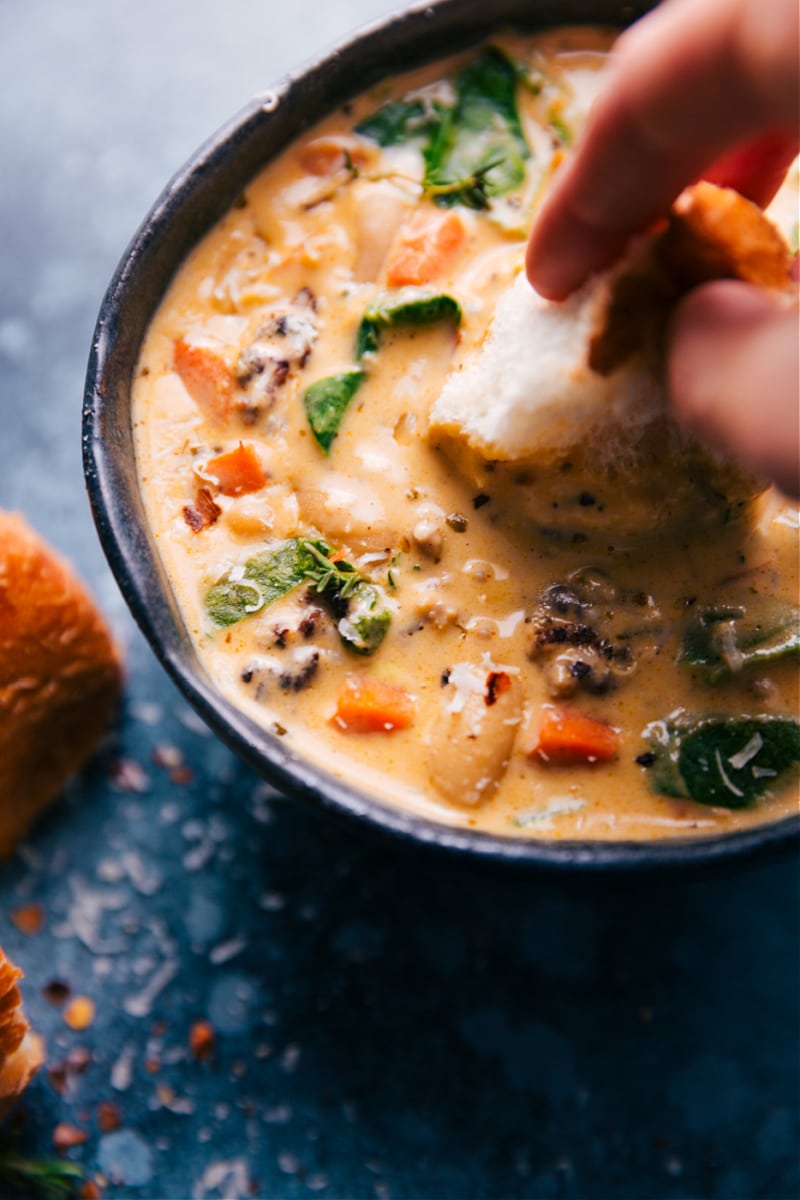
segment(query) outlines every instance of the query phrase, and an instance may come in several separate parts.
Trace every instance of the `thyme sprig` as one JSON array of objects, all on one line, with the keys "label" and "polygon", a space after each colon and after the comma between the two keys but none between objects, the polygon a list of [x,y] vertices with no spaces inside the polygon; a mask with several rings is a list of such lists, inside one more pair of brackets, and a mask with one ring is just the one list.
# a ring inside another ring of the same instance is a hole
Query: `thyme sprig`
[{"label": "thyme sprig", "polygon": [[34,1195],[50,1200],[67,1200],[74,1195],[78,1185],[84,1177],[84,1168],[78,1164],[60,1159],[27,1159],[7,1151],[0,1151],[0,1180],[28,1195]]},{"label": "thyme sprig", "polygon": [[306,567],[304,578],[321,594],[327,591],[335,592],[338,598],[344,600],[349,599],[358,585],[364,580],[357,568],[345,561],[335,562],[324,553],[309,539],[299,539],[303,548],[315,561],[319,565]]},{"label": "thyme sprig", "polygon": [[503,155],[499,155],[476,167],[470,174],[454,180],[438,182],[434,179],[424,185],[424,193],[431,197],[448,197],[476,210],[486,210],[491,206],[488,194],[488,173],[504,163]]}]

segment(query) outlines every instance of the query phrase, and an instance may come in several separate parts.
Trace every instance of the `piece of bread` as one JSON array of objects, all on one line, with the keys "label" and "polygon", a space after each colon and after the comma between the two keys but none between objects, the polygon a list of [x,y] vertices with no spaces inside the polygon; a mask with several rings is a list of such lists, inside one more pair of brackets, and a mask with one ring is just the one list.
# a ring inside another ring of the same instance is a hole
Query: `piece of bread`
[{"label": "piece of bread", "polygon": [[603,531],[629,535],[680,520],[696,523],[699,512],[729,515],[764,490],[761,482],[684,436],[669,416],[664,385],[663,344],[670,309],[690,285],[716,278],[739,278],[779,291],[790,290],[791,254],[781,235],[757,207],[730,190],[703,183],[682,194],[663,228],[637,241],[621,263],[595,278],[563,303],[548,303],[533,290],[522,273],[497,304],[494,319],[478,354],[455,365],[430,412],[429,437],[445,450],[471,482],[546,529],[558,531]]},{"label": "piece of bread", "polygon": [[22,999],[17,983],[23,973],[8,960],[0,947],[0,1122],[4,1119],[44,1060],[44,1048],[42,1039],[31,1031],[22,1009]]},{"label": "piece of bread", "polygon": [[19,515],[0,511],[0,859],[10,854],[15,844],[91,753],[106,728],[118,698],[121,682],[120,659],[107,627],[88,592],[65,561],[49,548]]}]

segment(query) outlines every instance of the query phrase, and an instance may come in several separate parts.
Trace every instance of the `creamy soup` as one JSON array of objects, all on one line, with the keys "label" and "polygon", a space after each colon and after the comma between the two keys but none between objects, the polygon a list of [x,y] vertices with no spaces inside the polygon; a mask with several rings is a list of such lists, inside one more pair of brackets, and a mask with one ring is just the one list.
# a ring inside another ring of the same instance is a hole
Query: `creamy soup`
[{"label": "creamy soup", "polygon": [[[578,133],[602,79],[610,37],[584,28],[529,38],[506,36],[444,63],[388,82],[335,112],[265,168],[187,259],[159,307],[143,347],[133,390],[138,473],[151,527],[189,631],[213,684],[247,713],[335,776],[436,821],[507,835],[554,839],[639,839],[716,834],[784,816],[797,806],[797,514],[773,493],[722,506],[709,486],[708,512],[672,524],[652,538],[610,518],[576,462],[562,463],[557,491],[543,493],[553,520],[545,521],[504,487],[493,493],[491,468],[479,481],[429,436],[428,415],[452,368],[480,347],[498,300],[521,272],[526,238],[540,196]],[[625,510],[625,471],[612,474],[617,508]]]}]

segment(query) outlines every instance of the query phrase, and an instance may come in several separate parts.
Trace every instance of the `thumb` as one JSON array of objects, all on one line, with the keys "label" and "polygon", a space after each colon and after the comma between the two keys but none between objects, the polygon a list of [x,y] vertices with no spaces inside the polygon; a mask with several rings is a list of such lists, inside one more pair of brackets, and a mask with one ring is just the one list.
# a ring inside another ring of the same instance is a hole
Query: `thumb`
[{"label": "thumb", "polygon": [[731,281],[717,281],[693,290],[677,307],[672,321],[668,349],[668,388],[677,419],[702,440],[734,458],[753,471],[770,479],[792,498],[800,498],[800,456],[798,400],[800,381],[800,358],[797,305],[787,307],[752,285]]}]

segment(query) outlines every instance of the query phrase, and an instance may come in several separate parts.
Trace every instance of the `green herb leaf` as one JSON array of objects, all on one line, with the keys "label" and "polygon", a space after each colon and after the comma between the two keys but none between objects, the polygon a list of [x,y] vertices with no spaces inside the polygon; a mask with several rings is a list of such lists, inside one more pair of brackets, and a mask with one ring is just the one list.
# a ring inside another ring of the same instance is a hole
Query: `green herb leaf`
[{"label": "green herb leaf", "polygon": [[313,542],[308,539],[302,539],[302,545],[309,555],[310,561],[304,577],[320,594],[327,594],[330,599],[347,600],[364,577],[351,563],[340,558],[333,562],[331,548],[320,542]]},{"label": "green herb leaf", "polygon": [[761,598],[748,606],[722,605],[700,609],[686,626],[678,659],[682,663],[701,668],[709,683],[715,683],[750,666],[759,666],[785,658],[800,656],[800,613],[792,606]]},{"label": "green herb leaf", "polygon": [[397,145],[420,139],[427,139],[440,121],[443,106],[436,104],[432,106],[426,104],[420,99],[409,100],[401,100],[389,102],[355,126],[355,132],[376,142],[382,147]]},{"label": "green herb leaf", "polygon": [[305,577],[316,589],[339,613],[344,606],[344,612],[336,626],[345,646],[361,654],[372,654],[383,641],[391,622],[391,615],[383,589],[365,579],[353,565],[343,560],[331,562],[329,549],[321,550],[318,543],[305,543],[316,564]]},{"label": "green herb leaf", "polygon": [[247,616],[260,610],[264,605],[264,600],[260,590],[256,585],[241,580],[235,581],[223,576],[206,594],[205,602],[208,613],[215,624],[224,627],[235,623]]},{"label": "green herb leaf", "polygon": [[363,581],[354,589],[349,602],[346,616],[339,621],[338,630],[345,645],[357,653],[367,655],[373,653],[383,641],[391,622],[391,617],[383,591],[376,585]]},{"label": "green herb leaf", "polygon": [[26,1195],[42,1197],[46,1200],[64,1200],[75,1195],[77,1187],[84,1177],[84,1168],[78,1164],[58,1159],[27,1159],[3,1150],[0,1154],[0,1178]]},{"label": "green herb leaf", "polygon": [[442,112],[440,121],[424,151],[425,169],[424,189],[443,207],[460,203],[479,210],[488,207],[490,197],[507,193],[522,184],[525,174],[525,161],[531,154],[522,131],[516,104],[516,69],[504,53],[490,46],[461,72],[456,82],[456,106]]},{"label": "green herb leaf", "polygon": [[259,611],[287,594],[306,580],[316,564],[309,546],[319,547],[321,553],[329,553],[329,548],[322,542],[313,543],[306,539],[291,539],[247,561],[240,576],[232,578],[230,572],[217,581],[206,595],[205,604],[212,621],[219,626],[229,626]]},{"label": "green herb leaf", "polygon": [[462,316],[462,308],[456,300],[445,294],[434,294],[417,288],[409,287],[383,295],[374,301],[365,312],[358,330],[356,346],[356,355],[359,360],[367,353],[374,353],[379,348],[381,334],[384,329],[419,326],[443,322],[459,326]]},{"label": "green herb leaf", "polygon": [[297,537],[284,542],[248,560],[233,579],[229,573],[216,582],[206,595],[206,608],[213,622],[222,627],[229,626],[267,607],[304,583],[314,588],[340,618],[338,628],[344,644],[359,653],[370,654],[380,645],[388,629],[391,618],[385,594],[380,587],[368,581],[355,566],[344,560],[332,561],[333,549],[323,541]]},{"label": "green herb leaf", "polygon": [[329,453],[331,445],[337,434],[348,406],[366,378],[365,372],[355,369],[343,373],[326,377],[318,381],[309,387],[304,396],[304,406],[311,430],[315,438],[325,453]]},{"label": "green herb leaf", "polygon": [[656,758],[651,769],[651,782],[655,791],[665,795],[683,797],[702,804],[737,809],[746,807],[771,789],[785,772],[800,761],[800,723],[791,718],[768,715],[734,717],[716,716],[691,717],[685,714],[678,714],[648,726],[643,734]]}]

